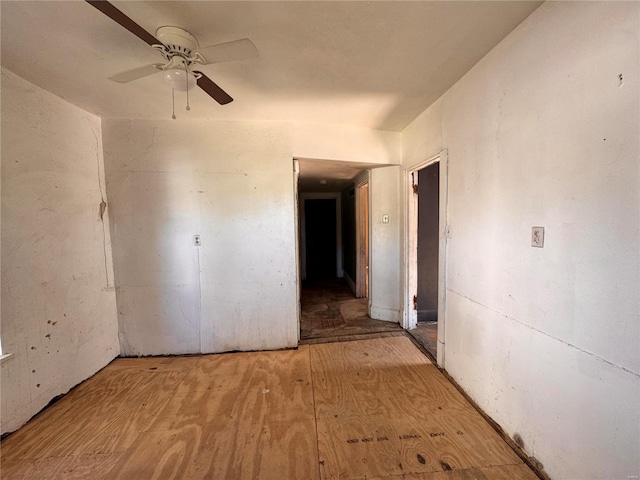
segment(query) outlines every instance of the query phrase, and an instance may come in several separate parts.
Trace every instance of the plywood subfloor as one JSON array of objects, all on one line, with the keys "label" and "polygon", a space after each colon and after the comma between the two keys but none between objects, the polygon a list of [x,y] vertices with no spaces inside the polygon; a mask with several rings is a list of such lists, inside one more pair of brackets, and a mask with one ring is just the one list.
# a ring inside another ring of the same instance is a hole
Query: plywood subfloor
[{"label": "plywood subfloor", "polygon": [[297,350],[164,358],[118,359],[2,442],[0,472],[3,479],[357,479],[490,480],[533,480],[537,478],[440,372],[405,336],[397,336],[374,339],[303,346]]}]

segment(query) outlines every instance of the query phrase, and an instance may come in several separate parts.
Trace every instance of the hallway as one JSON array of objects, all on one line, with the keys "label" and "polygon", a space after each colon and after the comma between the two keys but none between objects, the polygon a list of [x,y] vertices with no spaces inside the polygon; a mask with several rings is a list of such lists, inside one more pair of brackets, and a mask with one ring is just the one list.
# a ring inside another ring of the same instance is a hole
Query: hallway
[{"label": "hallway", "polygon": [[367,315],[368,298],[356,298],[344,279],[335,278],[326,280],[303,282],[301,294],[301,343],[314,339],[321,339],[325,340],[387,332],[398,332],[403,330],[398,323],[374,320]]}]

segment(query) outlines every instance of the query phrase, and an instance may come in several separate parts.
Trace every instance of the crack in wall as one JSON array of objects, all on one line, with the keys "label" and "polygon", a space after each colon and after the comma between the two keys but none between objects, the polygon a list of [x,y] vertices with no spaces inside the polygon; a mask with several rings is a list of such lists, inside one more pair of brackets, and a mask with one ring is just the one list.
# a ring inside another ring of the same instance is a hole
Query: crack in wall
[{"label": "crack in wall", "polygon": [[106,234],[106,229],[104,220],[104,216],[107,206],[104,198],[104,194],[102,186],[102,180],[100,172],[100,144],[96,133],[92,127],[89,119],[85,117],[95,141],[96,149],[96,156],[97,174],[101,201],[99,205],[99,216],[102,227],[102,232],[103,236],[102,240],[103,246],[103,254],[105,273],[106,287],[109,288],[108,261],[107,257]]}]

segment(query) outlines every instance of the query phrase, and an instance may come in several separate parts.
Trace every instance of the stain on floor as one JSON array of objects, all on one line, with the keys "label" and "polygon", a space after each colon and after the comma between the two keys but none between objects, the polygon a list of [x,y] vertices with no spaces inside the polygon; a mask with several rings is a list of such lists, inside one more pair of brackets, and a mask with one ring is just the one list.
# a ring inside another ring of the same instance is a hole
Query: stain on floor
[{"label": "stain on floor", "polygon": [[303,282],[301,294],[301,339],[329,338],[376,333],[400,331],[402,330],[398,323],[370,319],[368,315],[368,298],[356,298],[343,279],[333,279]]}]

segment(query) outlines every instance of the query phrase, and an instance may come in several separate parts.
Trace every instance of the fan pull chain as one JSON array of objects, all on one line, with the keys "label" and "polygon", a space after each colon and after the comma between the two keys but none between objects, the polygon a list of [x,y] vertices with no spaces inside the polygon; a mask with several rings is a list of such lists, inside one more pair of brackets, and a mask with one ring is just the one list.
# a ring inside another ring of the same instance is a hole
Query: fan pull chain
[{"label": "fan pull chain", "polygon": [[187,100],[186,109],[188,111],[190,110],[189,99],[189,72],[188,68],[185,69],[186,75],[185,74],[186,86],[186,96]]},{"label": "fan pull chain", "polygon": [[172,87],[172,119],[176,120],[175,109],[175,91]]}]

